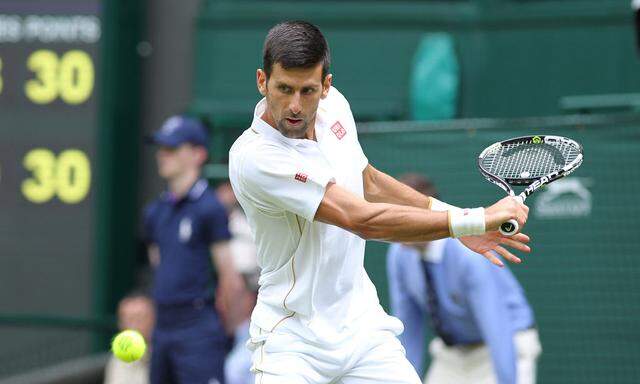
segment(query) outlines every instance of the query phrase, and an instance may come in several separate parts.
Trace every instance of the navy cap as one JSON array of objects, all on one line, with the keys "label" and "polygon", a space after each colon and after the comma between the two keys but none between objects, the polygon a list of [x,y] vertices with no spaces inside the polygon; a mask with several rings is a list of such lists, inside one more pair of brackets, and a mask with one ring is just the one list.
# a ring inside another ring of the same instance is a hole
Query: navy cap
[{"label": "navy cap", "polygon": [[152,142],[159,145],[175,148],[185,143],[189,143],[206,147],[208,146],[208,134],[204,125],[197,119],[185,116],[173,116],[166,120],[160,130],[155,133],[152,138]]}]

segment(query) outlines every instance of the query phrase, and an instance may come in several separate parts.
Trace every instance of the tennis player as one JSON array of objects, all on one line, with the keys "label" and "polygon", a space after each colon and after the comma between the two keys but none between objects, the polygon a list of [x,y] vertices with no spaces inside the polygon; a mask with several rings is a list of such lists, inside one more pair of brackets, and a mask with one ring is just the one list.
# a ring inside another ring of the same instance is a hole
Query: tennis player
[{"label": "tennis player", "polygon": [[493,251],[514,262],[521,261],[500,244],[526,252],[528,237],[522,233],[506,239],[496,231],[501,223],[513,218],[524,226],[529,208],[507,197],[487,208],[459,209],[418,193],[370,165],[359,144],[354,120],[347,100],[332,85],[332,76],[329,72],[330,57],[327,42],[318,28],[306,22],[278,23],[266,36],[263,53],[263,68],[257,70],[257,88],[264,97],[256,106],[252,125],[235,142],[230,151],[229,173],[233,189],[246,214],[255,238],[261,270],[259,296],[252,317],[248,346],[253,352],[253,370],[256,374],[256,383],[271,384],[326,383],[360,384],[369,383],[420,384],[420,379],[407,359],[397,336],[404,328],[399,320],[386,314],[379,304],[376,291],[363,266],[365,239],[401,242],[417,242],[455,236],[469,248],[501,266]]}]

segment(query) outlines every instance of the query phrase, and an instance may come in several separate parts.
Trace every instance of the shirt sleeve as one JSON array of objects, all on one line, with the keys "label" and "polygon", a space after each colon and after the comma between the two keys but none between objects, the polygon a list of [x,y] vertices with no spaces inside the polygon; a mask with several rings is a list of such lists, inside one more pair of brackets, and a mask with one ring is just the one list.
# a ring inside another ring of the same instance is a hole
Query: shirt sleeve
[{"label": "shirt sleeve", "polygon": [[387,254],[387,271],[390,294],[391,314],[401,320],[404,325],[404,332],[398,336],[406,351],[406,356],[417,372],[421,375],[422,369],[424,342],[424,313],[416,302],[410,296],[407,284],[412,284],[412,282],[407,280],[408,275],[404,272],[404,268],[411,259],[407,255],[402,253],[402,247],[398,244],[394,244],[389,247]]},{"label": "shirt sleeve", "polygon": [[503,272],[476,254],[471,254],[468,258],[477,257],[468,267],[466,275],[468,279],[466,288],[469,293],[469,300],[474,316],[482,334],[483,338],[489,349],[496,375],[500,384],[516,383],[517,373],[517,358],[513,338],[513,331],[510,320],[508,310],[500,292],[496,274]]},{"label": "shirt sleeve", "polygon": [[[357,148],[355,152],[356,152],[357,159],[359,166],[360,169],[363,170],[366,168],[369,163],[368,159],[365,154],[357,137],[356,138],[356,146]],[[351,118],[353,119],[353,115]]]},{"label": "shirt sleeve", "polygon": [[243,192],[256,203],[257,207],[263,211],[274,213],[288,211],[300,216],[309,221],[313,220],[316,212],[323,198],[327,184],[333,179],[326,169],[296,153],[292,153],[286,148],[273,145],[263,145],[253,152],[246,155],[240,169],[240,179]]},{"label": "shirt sleeve", "polygon": [[224,208],[221,204],[215,204],[212,208],[208,210],[205,218],[207,231],[206,233],[207,239],[206,239],[209,244],[217,243],[217,242],[230,240],[232,236],[229,229],[228,216]]}]

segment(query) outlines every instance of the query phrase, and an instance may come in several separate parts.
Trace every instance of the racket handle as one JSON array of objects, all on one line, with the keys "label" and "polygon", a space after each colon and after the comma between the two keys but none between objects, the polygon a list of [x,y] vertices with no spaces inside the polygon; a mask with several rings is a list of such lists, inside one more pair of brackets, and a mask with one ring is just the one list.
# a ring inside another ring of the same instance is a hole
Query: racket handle
[{"label": "racket handle", "polygon": [[518,222],[514,219],[511,219],[506,222],[502,224],[501,225],[499,229],[500,233],[505,236],[511,236],[517,232],[519,228],[519,226]]}]

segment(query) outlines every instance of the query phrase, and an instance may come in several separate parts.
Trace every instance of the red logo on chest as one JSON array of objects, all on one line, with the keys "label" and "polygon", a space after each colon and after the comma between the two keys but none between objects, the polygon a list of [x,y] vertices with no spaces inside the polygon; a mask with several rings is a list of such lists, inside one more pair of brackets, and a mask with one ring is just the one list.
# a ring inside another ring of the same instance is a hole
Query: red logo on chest
[{"label": "red logo on chest", "polygon": [[297,173],[295,176],[295,180],[297,180],[301,182],[306,183],[307,179],[308,176],[306,174],[302,173]]},{"label": "red logo on chest", "polygon": [[336,136],[340,141],[346,134],[347,133],[345,129],[338,120],[334,125],[331,126],[331,130]]}]

